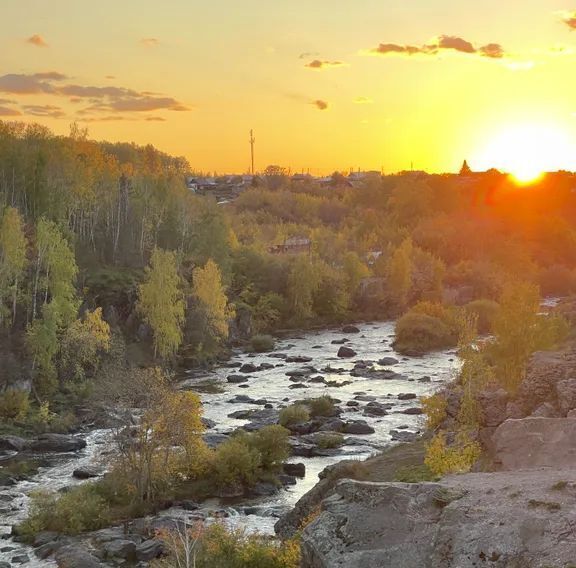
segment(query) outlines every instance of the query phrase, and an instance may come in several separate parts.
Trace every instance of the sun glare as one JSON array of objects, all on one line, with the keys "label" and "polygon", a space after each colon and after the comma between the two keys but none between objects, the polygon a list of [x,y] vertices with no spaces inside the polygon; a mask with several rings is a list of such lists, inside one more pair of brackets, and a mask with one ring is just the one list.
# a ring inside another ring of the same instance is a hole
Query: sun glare
[{"label": "sun glare", "polygon": [[535,124],[531,125],[517,125],[509,127],[499,133],[490,140],[476,161],[477,169],[484,169],[495,168],[510,174],[519,185],[527,185],[538,180],[547,172],[565,169],[573,169],[576,161],[576,145],[571,137],[560,126]]}]

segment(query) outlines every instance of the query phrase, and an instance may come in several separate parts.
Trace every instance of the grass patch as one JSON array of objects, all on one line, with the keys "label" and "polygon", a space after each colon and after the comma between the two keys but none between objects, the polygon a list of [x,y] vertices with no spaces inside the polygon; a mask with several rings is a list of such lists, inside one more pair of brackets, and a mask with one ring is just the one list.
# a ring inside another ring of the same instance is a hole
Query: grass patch
[{"label": "grass patch", "polygon": [[555,483],[551,486],[552,491],[553,490],[557,490],[555,491],[563,490],[568,486],[568,482],[566,481],[559,481]]},{"label": "grass patch", "polygon": [[556,502],[538,501],[540,500],[530,499],[528,502],[528,506],[531,508],[544,508],[551,512],[559,511],[561,508],[561,504]]},{"label": "grass patch", "polygon": [[427,465],[423,464],[421,465],[417,465],[401,467],[397,469],[394,477],[394,481],[409,483],[415,483],[436,481],[440,478],[432,472]]}]

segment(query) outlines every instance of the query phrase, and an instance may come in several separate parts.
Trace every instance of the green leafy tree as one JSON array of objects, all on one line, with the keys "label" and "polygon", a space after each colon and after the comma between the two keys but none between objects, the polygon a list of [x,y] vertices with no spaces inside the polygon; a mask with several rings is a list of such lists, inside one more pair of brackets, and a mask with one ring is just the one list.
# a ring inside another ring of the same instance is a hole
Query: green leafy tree
[{"label": "green leafy tree", "polygon": [[93,311],[87,311],[83,318],[75,321],[69,326],[63,335],[61,343],[61,353],[60,364],[66,379],[83,380],[88,370],[93,374],[99,366],[100,353],[110,351],[110,328],[107,322],[102,319],[102,309],[98,308]]},{"label": "green leafy tree", "polygon": [[138,298],[137,309],[152,329],[154,337],[154,357],[158,354],[164,358],[171,357],[176,353],[182,342],[182,326],[184,321],[185,307],[182,289],[182,282],[177,269],[176,257],[174,253],[157,248],[152,253],[149,267],[146,268],[146,276],[144,282],[138,287]]},{"label": "green leafy tree", "polygon": [[413,245],[411,239],[405,239],[399,247],[393,252],[388,271],[388,286],[391,296],[398,307],[403,308],[407,305],[412,285],[412,276],[413,266],[412,261]]},{"label": "green leafy tree", "polygon": [[302,321],[312,317],[313,313],[312,309],[314,294],[318,289],[320,284],[317,272],[314,266],[308,257],[304,255],[300,255],[295,259],[288,277],[288,296],[291,307],[294,320],[298,321]]},{"label": "green leafy tree", "polygon": [[3,302],[6,297],[11,296],[12,304],[12,325],[16,318],[16,310],[19,287],[27,262],[26,255],[27,241],[24,232],[22,217],[17,209],[12,207],[6,207],[0,226],[0,300],[2,304],[0,308],[0,321],[4,320],[3,313]]},{"label": "green leafy tree", "polygon": [[26,343],[33,360],[33,367],[37,373],[37,385],[40,391],[48,393],[54,389],[57,376],[54,359],[60,348],[60,336],[76,316],[79,304],[76,296],[75,283],[78,271],[73,250],[55,223],[41,218],[37,226],[36,242],[37,254],[33,293],[33,314],[35,314],[38,295],[43,295],[41,313],[42,317],[33,320],[27,331]]},{"label": "green leafy tree", "polygon": [[510,282],[504,288],[500,301],[500,310],[494,322],[494,333],[496,340],[491,350],[495,363],[498,378],[509,392],[514,393],[524,378],[527,364],[530,357],[536,350],[550,349],[565,338],[568,332],[567,323],[560,317],[539,315],[540,299],[538,286],[524,282]]},{"label": "green leafy tree", "polygon": [[229,336],[229,321],[234,315],[234,309],[229,305],[219,266],[210,258],[203,267],[199,267],[193,270],[192,297],[195,303],[197,313],[203,323],[202,343],[205,349],[209,346],[218,345]]},{"label": "green leafy tree", "polygon": [[353,296],[357,291],[362,280],[370,275],[370,271],[364,262],[363,263],[356,253],[353,252],[349,252],[345,254],[343,262],[343,267],[346,281],[346,285],[350,296]]}]

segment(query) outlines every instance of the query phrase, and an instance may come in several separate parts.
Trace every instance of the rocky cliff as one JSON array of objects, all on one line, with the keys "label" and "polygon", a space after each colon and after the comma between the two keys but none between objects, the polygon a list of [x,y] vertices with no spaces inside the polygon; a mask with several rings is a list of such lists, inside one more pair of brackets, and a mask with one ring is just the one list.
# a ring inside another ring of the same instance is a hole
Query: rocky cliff
[{"label": "rocky cliff", "polygon": [[469,568],[489,566],[496,568],[570,568],[576,565],[576,419],[528,418],[504,422],[495,433],[495,457],[502,471],[449,476],[436,483],[377,483],[348,480],[339,481],[332,494],[323,501],[321,514],[302,533],[303,568],[345,568],[355,566],[366,568]]}]

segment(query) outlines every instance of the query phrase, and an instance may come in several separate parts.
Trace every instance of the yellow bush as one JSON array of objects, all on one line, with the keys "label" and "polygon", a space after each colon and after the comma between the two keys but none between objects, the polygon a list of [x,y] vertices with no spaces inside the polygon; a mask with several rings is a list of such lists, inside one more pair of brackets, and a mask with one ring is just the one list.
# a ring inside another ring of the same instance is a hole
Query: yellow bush
[{"label": "yellow bush", "polygon": [[42,531],[53,531],[73,535],[92,530],[96,530],[105,526],[110,522],[110,512],[109,507],[105,500],[98,492],[98,484],[85,484],[74,488],[61,495],[54,493],[40,492],[32,495],[32,500],[28,517],[18,528],[19,533],[29,538]]},{"label": "yellow bush", "polygon": [[171,568],[175,566],[192,566],[199,568],[300,568],[300,547],[297,540],[279,542],[268,537],[256,534],[248,534],[241,530],[228,529],[221,524],[216,523],[207,527],[200,525],[182,533],[164,533],[162,537],[167,546],[169,553],[167,557],[156,561],[151,565],[155,568]]},{"label": "yellow bush", "polygon": [[282,409],[279,415],[279,422],[281,426],[288,427],[297,424],[301,423],[306,422],[310,419],[310,412],[307,407],[301,404],[295,404]]},{"label": "yellow bush", "polygon": [[445,420],[446,416],[447,400],[442,394],[435,394],[430,396],[420,398],[424,413],[426,416],[426,424],[428,429],[434,430]]},{"label": "yellow bush", "polygon": [[30,406],[29,397],[26,392],[19,390],[9,390],[0,395],[0,420],[8,422],[15,422],[24,420],[28,414]]},{"label": "yellow bush", "polygon": [[425,462],[432,472],[438,475],[443,475],[451,473],[463,473],[468,472],[481,455],[481,447],[479,443],[471,439],[468,432],[464,431],[458,432],[454,445],[448,446],[445,432],[441,431],[431,440],[427,447]]}]

